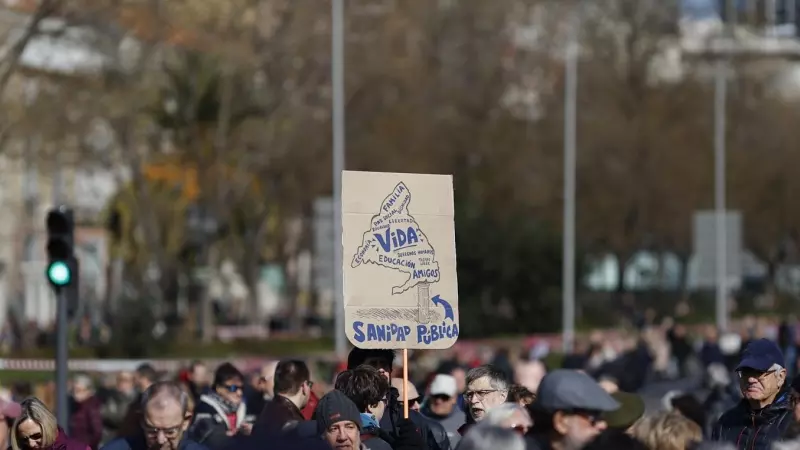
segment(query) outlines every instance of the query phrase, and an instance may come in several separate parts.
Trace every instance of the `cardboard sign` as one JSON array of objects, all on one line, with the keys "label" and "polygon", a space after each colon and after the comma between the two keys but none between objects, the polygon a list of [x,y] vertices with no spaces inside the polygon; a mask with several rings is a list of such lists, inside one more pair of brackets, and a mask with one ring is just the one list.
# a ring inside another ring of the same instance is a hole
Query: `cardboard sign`
[{"label": "cardboard sign", "polygon": [[449,349],[459,336],[458,294],[457,285],[452,176],[344,171],[343,176],[342,207],[343,221],[343,279],[346,335],[352,344],[361,348]]}]

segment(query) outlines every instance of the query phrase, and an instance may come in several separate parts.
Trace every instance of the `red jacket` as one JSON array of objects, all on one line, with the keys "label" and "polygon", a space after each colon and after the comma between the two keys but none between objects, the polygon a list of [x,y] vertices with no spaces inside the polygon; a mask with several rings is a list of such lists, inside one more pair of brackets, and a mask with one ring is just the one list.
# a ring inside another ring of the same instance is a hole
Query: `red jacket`
[{"label": "red jacket", "polygon": [[308,402],[301,412],[306,420],[311,420],[314,412],[319,401],[319,399],[316,394],[312,391],[309,398]]}]

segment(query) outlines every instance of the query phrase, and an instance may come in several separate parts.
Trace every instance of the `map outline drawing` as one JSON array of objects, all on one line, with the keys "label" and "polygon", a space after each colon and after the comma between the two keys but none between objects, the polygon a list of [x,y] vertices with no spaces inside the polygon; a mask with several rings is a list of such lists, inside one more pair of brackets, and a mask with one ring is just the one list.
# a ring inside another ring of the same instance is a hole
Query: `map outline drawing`
[{"label": "map outline drawing", "polygon": [[[417,286],[417,323],[429,323],[431,319],[429,285],[440,281],[440,265],[436,258],[436,250],[416,218],[411,214],[410,207],[412,200],[412,192],[402,179],[382,201],[377,214],[371,216],[369,229],[363,233],[361,241],[351,261],[351,268],[356,268],[362,265],[370,264],[407,275],[405,281],[398,286],[392,286],[391,295],[399,295]],[[387,308],[388,315],[394,315],[390,311],[394,312],[399,318],[405,314],[395,308]]]}]

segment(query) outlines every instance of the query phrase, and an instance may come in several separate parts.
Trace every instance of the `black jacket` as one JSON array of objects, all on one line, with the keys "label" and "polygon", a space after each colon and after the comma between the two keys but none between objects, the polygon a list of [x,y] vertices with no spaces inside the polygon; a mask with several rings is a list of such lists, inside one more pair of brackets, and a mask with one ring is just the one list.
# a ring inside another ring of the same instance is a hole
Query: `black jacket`
[{"label": "black jacket", "polygon": [[792,410],[789,400],[788,389],[784,389],[773,403],[760,410],[752,410],[746,400],[742,400],[734,407],[723,414],[712,431],[712,440],[725,442],[735,445],[737,450],[770,450],[773,443],[779,441],[792,420]]},{"label": "black jacket", "polygon": [[[130,437],[121,437],[113,440],[102,446],[102,450],[147,450],[146,438],[140,433]],[[178,447],[178,450],[208,450],[206,447],[189,439],[182,439]]]},{"label": "black jacket", "polygon": [[291,427],[292,424],[306,421],[301,411],[292,401],[285,397],[278,395],[264,407],[254,425],[253,430],[253,435],[269,435],[278,434],[285,430],[287,426]]},{"label": "black jacket", "polygon": [[244,403],[240,404],[236,414],[236,425],[232,427],[224,411],[223,407],[216,402],[213,397],[206,395],[201,395],[200,401],[196,406],[194,412],[194,420],[188,431],[192,440],[206,446],[211,450],[219,450],[224,448],[229,445],[230,437],[227,433],[230,431],[237,431],[242,425],[246,423],[246,407]]},{"label": "black jacket", "polygon": [[[451,450],[451,446],[445,429],[439,424],[426,418],[416,411],[409,410],[409,419],[417,425],[425,437],[427,446],[427,450]],[[399,396],[399,391],[391,387],[389,395],[387,408],[380,422],[381,429],[393,436],[397,436],[398,432],[397,425],[403,417],[403,408],[398,400]]]}]

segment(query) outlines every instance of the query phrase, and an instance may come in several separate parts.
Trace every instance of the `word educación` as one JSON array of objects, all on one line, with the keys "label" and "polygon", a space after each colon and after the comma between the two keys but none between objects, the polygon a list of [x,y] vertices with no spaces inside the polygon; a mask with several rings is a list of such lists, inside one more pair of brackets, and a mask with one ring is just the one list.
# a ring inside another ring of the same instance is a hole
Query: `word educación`
[{"label": "word educaci\u00f3n", "polygon": [[[368,342],[407,342],[412,331],[410,326],[393,324],[379,324],[365,323],[361,321],[353,322],[354,339],[359,343]],[[449,323],[443,322],[440,324],[426,325],[420,324],[416,326],[417,338],[417,343],[423,343],[427,345],[442,339],[453,339],[458,337],[459,333],[458,325],[454,323]]]}]

